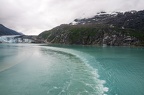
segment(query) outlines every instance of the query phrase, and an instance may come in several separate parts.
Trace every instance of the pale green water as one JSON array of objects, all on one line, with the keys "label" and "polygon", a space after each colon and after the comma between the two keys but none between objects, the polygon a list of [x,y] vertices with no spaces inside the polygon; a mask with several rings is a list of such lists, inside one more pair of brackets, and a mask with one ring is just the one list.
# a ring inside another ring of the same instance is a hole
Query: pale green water
[{"label": "pale green water", "polygon": [[0,44],[0,95],[106,95],[144,95],[144,48],[138,47],[105,47],[83,46],[62,46],[58,45],[54,46],[44,46],[29,44]]}]

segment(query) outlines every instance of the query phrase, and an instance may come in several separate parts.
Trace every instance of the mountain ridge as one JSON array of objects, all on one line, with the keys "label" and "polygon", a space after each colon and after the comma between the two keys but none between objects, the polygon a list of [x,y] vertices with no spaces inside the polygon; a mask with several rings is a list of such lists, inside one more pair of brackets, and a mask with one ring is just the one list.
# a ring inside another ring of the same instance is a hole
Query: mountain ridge
[{"label": "mountain ridge", "polygon": [[0,36],[7,35],[24,35],[20,33],[6,27],[2,24],[0,24]]},{"label": "mountain ridge", "polygon": [[144,10],[140,11],[132,11],[121,13],[122,12],[117,12],[117,14],[108,14],[104,12],[95,16],[91,18],[77,19],[74,20],[74,23],[66,24],[61,25],[52,29],[51,30],[42,32],[42,33],[37,37],[42,38],[47,42],[52,43],[71,44],[91,45],[104,45],[102,44],[114,46],[133,45],[144,45]]}]

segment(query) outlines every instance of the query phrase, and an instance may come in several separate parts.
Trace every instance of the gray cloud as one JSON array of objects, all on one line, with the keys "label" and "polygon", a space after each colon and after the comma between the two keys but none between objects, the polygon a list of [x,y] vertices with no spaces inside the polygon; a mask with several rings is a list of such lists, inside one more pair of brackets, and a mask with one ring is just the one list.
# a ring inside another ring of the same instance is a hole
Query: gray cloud
[{"label": "gray cloud", "polygon": [[144,4],[144,0],[0,0],[0,23],[1,23],[11,28],[20,32],[22,32],[25,34],[38,34],[45,30],[51,29],[52,28],[63,23],[68,23],[72,22],[75,18],[81,18],[94,16],[97,12],[102,11],[112,12],[115,11],[121,11],[138,10],[142,10],[144,9],[143,4]]}]

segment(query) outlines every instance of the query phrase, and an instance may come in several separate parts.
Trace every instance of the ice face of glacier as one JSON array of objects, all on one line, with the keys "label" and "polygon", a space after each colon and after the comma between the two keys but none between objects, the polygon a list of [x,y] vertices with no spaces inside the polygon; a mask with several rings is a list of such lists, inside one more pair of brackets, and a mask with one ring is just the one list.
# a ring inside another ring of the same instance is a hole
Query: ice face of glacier
[{"label": "ice face of glacier", "polygon": [[0,36],[0,42],[10,43],[14,43],[15,41],[15,37],[19,35],[11,35],[9,36]]},{"label": "ice face of glacier", "polygon": [[0,36],[0,42],[3,43],[31,43],[32,40],[30,39],[25,39],[18,37],[21,35],[10,35],[6,36]]}]

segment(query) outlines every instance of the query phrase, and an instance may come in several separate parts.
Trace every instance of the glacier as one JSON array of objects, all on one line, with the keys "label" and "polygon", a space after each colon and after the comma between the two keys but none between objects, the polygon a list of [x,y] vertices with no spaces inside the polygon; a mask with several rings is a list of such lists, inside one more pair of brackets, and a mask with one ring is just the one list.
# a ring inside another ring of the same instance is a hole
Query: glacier
[{"label": "glacier", "polygon": [[31,43],[32,41],[32,39],[24,38],[21,37],[21,35],[7,35],[5,36],[0,36],[0,43]]}]

